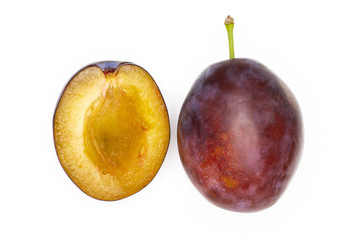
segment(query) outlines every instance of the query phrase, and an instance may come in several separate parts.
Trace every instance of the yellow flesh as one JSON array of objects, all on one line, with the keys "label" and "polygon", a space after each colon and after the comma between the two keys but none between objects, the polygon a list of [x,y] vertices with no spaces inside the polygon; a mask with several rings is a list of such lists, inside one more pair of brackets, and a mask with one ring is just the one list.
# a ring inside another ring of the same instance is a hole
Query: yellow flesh
[{"label": "yellow flesh", "polygon": [[140,190],[150,182],[158,171],[165,156],[169,140],[169,122],[166,108],[160,93],[152,78],[141,68],[134,65],[120,66],[116,74],[109,73],[105,76],[100,68],[92,67],[86,68],[74,77],[66,88],[60,101],[55,115],[54,130],[56,148],[60,161],[70,178],[86,193],[96,198],[106,200],[114,200],[124,198]]}]

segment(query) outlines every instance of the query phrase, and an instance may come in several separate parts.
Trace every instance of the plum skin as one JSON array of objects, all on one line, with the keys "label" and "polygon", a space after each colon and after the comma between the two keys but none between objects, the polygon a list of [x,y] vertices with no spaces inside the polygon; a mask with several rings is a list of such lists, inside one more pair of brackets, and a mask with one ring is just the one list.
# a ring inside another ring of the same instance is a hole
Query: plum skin
[{"label": "plum skin", "polygon": [[299,162],[303,144],[302,119],[299,106],[294,96],[288,88],[278,77],[262,64],[254,60],[248,59],[229,59],[212,65],[205,69],[197,79],[185,100],[180,113],[178,124],[178,145],[180,157],[184,168],[191,181],[197,188],[209,201],[218,206],[230,210],[244,212],[252,212],[266,208],[274,204],[284,191]]}]

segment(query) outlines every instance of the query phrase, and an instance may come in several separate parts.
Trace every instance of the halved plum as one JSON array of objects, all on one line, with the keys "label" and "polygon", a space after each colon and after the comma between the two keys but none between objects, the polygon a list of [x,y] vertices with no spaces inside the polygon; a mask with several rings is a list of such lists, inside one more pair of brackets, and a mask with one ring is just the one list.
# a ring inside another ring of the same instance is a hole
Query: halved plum
[{"label": "halved plum", "polygon": [[125,62],[112,62],[108,61],[92,64],[82,69],[69,81],[62,94],[55,111],[53,126],[55,146],[60,163],[71,180],[84,192],[90,196],[102,200],[118,200],[129,196],[141,190],[153,179],[163,163],[169,145],[170,131],[168,112],[160,91],[152,77],[142,68],[134,64]]}]

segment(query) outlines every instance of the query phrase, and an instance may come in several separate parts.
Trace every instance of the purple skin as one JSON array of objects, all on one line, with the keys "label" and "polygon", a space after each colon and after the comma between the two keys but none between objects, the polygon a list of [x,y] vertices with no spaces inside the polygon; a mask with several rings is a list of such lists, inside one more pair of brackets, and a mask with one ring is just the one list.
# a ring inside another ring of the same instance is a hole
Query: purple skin
[{"label": "purple skin", "polygon": [[284,191],[299,162],[303,143],[301,112],[294,96],[284,83],[265,66],[253,60],[247,59],[230,59],[212,65],[205,69],[198,78],[189,93],[181,109],[178,125],[178,141],[180,157],[185,170],[193,183],[202,194],[211,202],[220,207],[230,210],[244,212],[251,212],[260,210],[273,205]]},{"label": "purple skin", "polygon": [[116,71],[120,65],[131,64],[128,62],[110,61],[101,61],[103,62],[98,62],[90,65],[94,65],[99,67],[103,70],[104,74],[111,73]]}]

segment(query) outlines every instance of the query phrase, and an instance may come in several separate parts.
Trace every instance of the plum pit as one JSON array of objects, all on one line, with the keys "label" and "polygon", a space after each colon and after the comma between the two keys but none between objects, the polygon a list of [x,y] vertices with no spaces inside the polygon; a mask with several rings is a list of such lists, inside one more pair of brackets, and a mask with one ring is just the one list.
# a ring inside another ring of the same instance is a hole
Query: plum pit
[{"label": "plum pit", "polygon": [[117,177],[121,177],[122,173],[141,159],[142,155],[146,153],[146,132],[148,128],[146,121],[137,110],[136,106],[140,101],[138,91],[134,86],[126,90],[109,76],[106,88],[100,96],[90,105],[87,113],[86,122],[84,130],[85,146],[85,150],[89,157],[103,174],[111,174]]}]

